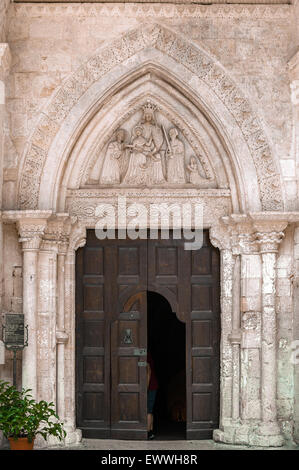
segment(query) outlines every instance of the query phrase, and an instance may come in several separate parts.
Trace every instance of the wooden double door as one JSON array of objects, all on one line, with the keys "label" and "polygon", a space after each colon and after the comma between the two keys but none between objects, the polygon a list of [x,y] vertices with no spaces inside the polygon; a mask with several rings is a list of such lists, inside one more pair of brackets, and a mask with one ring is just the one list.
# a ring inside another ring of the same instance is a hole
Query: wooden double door
[{"label": "wooden double door", "polygon": [[172,234],[169,239],[143,239],[132,240],[128,239],[98,240],[94,230],[87,230],[87,244],[78,250],[76,258],[76,409],[77,425],[82,431],[84,437],[126,439],[145,439],[147,435],[147,386],[146,382],[147,336],[147,291],[157,292],[166,298],[177,316],[186,326],[186,392],[187,412],[186,439],[209,439],[218,426],[219,408],[219,376],[220,312],[219,253],[209,242],[208,231],[204,232],[203,248],[195,251],[184,250],[184,239],[173,239]]}]

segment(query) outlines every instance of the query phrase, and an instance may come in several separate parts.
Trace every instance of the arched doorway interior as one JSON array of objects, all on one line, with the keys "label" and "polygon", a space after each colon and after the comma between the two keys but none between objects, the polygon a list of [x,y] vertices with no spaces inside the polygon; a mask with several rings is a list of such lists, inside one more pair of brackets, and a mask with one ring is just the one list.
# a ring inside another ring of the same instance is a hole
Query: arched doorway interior
[{"label": "arched doorway interior", "polygon": [[147,327],[148,349],[152,356],[154,362],[157,379],[159,385],[154,410],[154,428],[157,439],[184,439],[186,436],[186,332],[185,323],[181,322],[177,317],[166,298],[155,292],[147,291]]}]

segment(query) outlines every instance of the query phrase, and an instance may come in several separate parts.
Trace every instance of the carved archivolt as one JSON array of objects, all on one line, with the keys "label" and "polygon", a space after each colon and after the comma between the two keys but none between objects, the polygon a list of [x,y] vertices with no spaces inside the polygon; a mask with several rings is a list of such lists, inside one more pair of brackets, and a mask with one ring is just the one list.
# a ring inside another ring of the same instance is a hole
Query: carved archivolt
[{"label": "carved archivolt", "polygon": [[267,140],[263,132],[258,118],[254,115],[248,102],[232,80],[214,60],[196,46],[169,30],[159,25],[152,25],[128,32],[108,46],[103,48],[68,79],[55,95],[50,104],[43,114],[31,140],[23,165],[19,187],[19,205],[22,209],[38,207],[39,190],[42,171],[51,145],[61,125],[80,98],[93,84],[115,67],[139,52],[149,47],[153,47],[182,65],[193,73],[211,89],[211,93],[216,94],[226,107],[241,130],[251,154],[256,170],[260,193],[261,205],[263,210],[282,210],[282,199],[279,174],[275,167]]}]

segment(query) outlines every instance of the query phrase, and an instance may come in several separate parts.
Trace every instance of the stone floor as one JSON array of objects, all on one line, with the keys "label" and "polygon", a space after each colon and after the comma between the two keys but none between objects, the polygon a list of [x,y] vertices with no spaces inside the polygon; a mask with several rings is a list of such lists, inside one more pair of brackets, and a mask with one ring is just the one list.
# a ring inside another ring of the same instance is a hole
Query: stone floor
[{"label": "stone floor", "polygon": [[[252,450],[261,449],[263,448],[258,448],[243,446],[234,446],[216,443],[212,440],[190,441],[182,440],[162,441],[138,441],[116,440],[84,439],[79,445],[67,447],[58,447],[62,450],[192,450],[196,451],[207,450]],[[290,444],[278,449],[285,450],[299,450],[299,445],[294,445]],[[268,450],[274,450],[273,449],[265,448]],[[54,450],[58,450],[57,446]]]}]

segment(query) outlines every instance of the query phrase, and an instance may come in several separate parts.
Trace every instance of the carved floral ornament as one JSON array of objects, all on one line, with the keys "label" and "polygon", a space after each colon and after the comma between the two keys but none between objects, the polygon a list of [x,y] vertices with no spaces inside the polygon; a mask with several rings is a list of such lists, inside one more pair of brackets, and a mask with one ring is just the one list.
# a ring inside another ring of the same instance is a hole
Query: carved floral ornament
[{"label": "carved floral ornament", "polygon": [[[60,127],[75,105],[88,89],[112,69],[134,55],[149,47],[153,47],[176,61],[194,74],[210,88],[212,94],[216,94],[233,117],[236,125],[240,128],[251,154],[257,174],[262,210],[282,210],[282,201],[279,174],[273,162],[269,146],[258,119],[253,113],[249,103],[220,65],[199,48],[173,32],[159,25],[151,25],[127,32],[124,36],[115,40],[107,47],[103,47],[99,52],[67,79],[44,111],[32,138],[23,162],[18,195],[19,207],[23,209],[34,209],[38,207],[41,177],[44,165],[51,146]],[[134,146],[133,139],[139,138],[142,149],[138,157],[133,147],[127,149],[129,155],[122,159],[122,164],[126,161],[128,174],[124,171],[119,173],[120,183],[130,180],[134,173],[134,168],[129,169],[130,160],[135,168],[134,162],[146,166],[143,177],[146,183],[155,180],[156,176],[168,182],[167,152],[170,127],[166,129],[164,134],[158,111],[157,115],[156,137],[152,137],[152,143],[142,132],[132,128],[127,138],[113,136],[111,143],[117,149],[117,142]],[[210,179],[205,170],[200,174],[201,169],[195,169],[199,164],[199,155],[195,154],[195,161],[191,161],[191,155],[185,160],[184,171],[175,169],[172,177],[186,178],[187,183],[190,183],[193,167],[196,181],[198,174],[205,179]],[[175,125],[176,141],[178,150],[182,141],[186,150],[187,142]],[[156,147],[159,140],[163,141],[160,148],[164,153],[152,151],[151,145]],[[109,161],[115,151],[106,149],[105,160]],[[108,181],[112,181],[108,165]],[[161,164],[154,160],[161,158]],[[153,177],[155,167],[157,175]],[[116,174],[118,166],[114,165]]]}]

